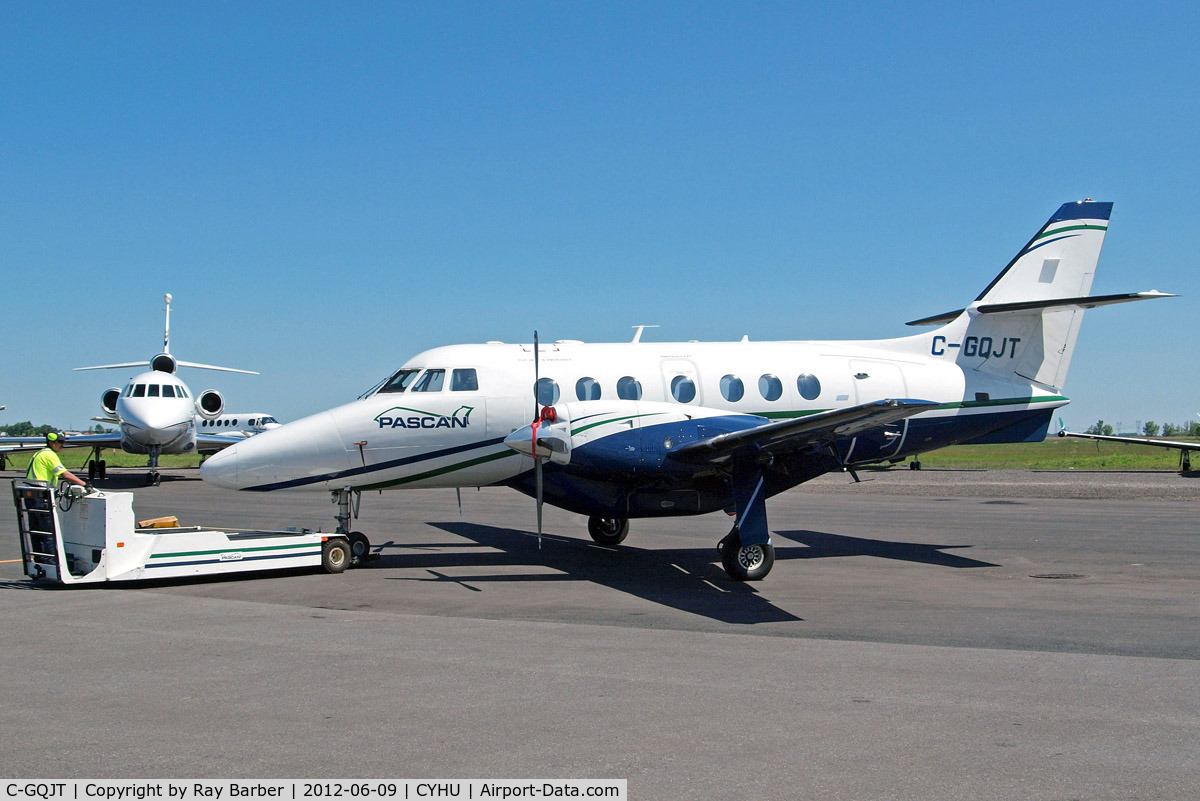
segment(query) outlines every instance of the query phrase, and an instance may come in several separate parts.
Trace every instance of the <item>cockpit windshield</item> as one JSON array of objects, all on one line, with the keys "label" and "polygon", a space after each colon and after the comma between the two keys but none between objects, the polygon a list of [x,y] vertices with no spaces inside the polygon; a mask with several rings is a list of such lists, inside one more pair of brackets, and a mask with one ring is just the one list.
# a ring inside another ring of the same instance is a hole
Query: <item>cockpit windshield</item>
[{"label": "cockpit windshield", "polygon": [[399,393],[403,392],[410,386],[412,382],[421,371],[419,368],[402,368],[390,377],[378,387],[377,393]]}]

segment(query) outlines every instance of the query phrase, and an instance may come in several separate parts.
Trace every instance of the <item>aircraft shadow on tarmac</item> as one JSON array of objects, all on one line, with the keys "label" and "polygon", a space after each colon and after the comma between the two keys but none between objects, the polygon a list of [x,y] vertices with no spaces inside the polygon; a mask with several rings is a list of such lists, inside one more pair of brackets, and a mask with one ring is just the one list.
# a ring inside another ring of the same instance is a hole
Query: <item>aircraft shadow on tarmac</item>
[{"label": "aircraft shadow on tarmac", "polygon": [[[741,624],[802,621],[798,616],[779,608],[762,596],[753,584],[731,581],[720,567],[715,548],[645,549],[623,544],[616,547],[600,546],[584,540],[544,534],[542,551],[538,552],[535,536],[525,531],[464,522],[429,522],[430,526],[469,541],[480,549],[463,552],[464,542],[405,544],[387,542],[372,547],[380,556],[377,567],[425,568],[430,578],[395,578],[399,580],[456,583],[474,591],[482,591],[476,585],[497,582],[588,581],[667,606],[723,622]],[[953,568],[993,567],[993,564],[941,552],[945,548],[970,547],[891,542],[810,531],[776,532],[776,561],[864,555]],[[439,571],[448,568],[520,567],[542,565],[557,573],[504,573],[452,576]],[[778,537],[801,543],[797,547],[779,544]]]}]

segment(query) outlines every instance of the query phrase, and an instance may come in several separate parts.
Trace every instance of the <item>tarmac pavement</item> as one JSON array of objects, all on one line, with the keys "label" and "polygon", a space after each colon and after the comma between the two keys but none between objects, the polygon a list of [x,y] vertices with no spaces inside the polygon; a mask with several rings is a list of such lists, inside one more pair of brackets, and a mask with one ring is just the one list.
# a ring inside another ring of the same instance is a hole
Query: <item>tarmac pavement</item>
[{"label": "tarmac pavement", "polygon": [[[34,584],[20,574],[15,514],[0,515],[0,670],[0,774],[7,778],[628,778],[630,799],[1193,798],[1200,781],[1200,480],[1169,473],[1038,473],[891,469],[817,479],[767,502],[778,559],[766,581],[744,585],[726,579],[713,546],[731,525],[725,515],[637,521],[618,549],[592,544],[582,517],[549,508],[539,551],[531,499],[504,489],[463,490],[461,514],[453,489],[364,494],[356,526],[370,537],[379,560],[339,576],[297,571],[242,578],[65,589]],[[184,524],[331,529],[336,507],[322,494],[238,494],[210,488],[191,470],[168,471],[161,487],[134,488],[139,519],[174,513]],[[105,482],[114,490],[137,483],[132,471]]]}]

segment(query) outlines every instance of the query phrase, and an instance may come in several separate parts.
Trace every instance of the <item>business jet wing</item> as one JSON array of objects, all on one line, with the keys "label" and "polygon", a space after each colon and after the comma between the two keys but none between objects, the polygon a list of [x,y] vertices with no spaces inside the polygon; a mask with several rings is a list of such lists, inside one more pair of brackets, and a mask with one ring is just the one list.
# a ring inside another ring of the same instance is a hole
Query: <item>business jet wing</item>
[{"label": "business jet wing", "polygon": [[227,447],[236,443],[241,442],[248,438],[246,435],[231,435],[197,434],[196,438],[197,452],[204,454],[213,454]]},{"label": "business jet wing", "polygon": [[[80,447],[95,448],[120,448],[121,444],[121,432],[98,433],[68,436],[63,448],[76,448]],[[44,435],[33,437],[0,437],[0,452],[16,452],[40,450],[47,444]]]},{"label": "business jet wing", "polygon": [[911,399],[888,399],[846,408],[817,413],[797,419],[785,420],[720,435],[685,445],[669,452],[668,458],[681,462],[716,464],[729,461],[736,452],[751,447],[768,453],[791,452],[822,446],[929,410],[938,406],[936,402]]},{"label": "business jet wing", "polygon": [[1072,437],[1116,442],[1128,444],[1137,444],[1179,450],[1181,454],[1182,469],[1186,472],[1191,470],[1190,452],[1195,451],[1200,451],[1200,442],[1188,442],[1159,439],[1079,433],[1068,432],[1064,429],[1058,432],[1058,437]]}]

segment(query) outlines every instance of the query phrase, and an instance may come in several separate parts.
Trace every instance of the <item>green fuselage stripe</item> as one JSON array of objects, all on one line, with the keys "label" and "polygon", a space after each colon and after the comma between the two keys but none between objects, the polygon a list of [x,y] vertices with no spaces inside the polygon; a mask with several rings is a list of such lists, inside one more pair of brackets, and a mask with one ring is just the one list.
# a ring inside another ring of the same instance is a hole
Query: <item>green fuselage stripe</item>
[{"label": "green fuselage stripe", "polygon": [[186,557],[238,552],[245,553],[307,548],[315,548],[314,542],[299,544],[268,546],[246,547],[233,547],[210,550],[187,552],[152,554],[149,558],[154,559]]}]

